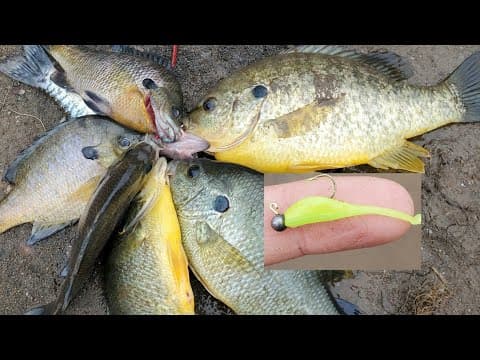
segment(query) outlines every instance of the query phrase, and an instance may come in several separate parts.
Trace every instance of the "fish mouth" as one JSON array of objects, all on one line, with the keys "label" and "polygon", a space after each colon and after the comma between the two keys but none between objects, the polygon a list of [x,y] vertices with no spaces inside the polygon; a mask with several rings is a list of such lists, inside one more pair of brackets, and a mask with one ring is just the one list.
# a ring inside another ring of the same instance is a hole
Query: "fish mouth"
[{"label": "fish mouth", "polygon": [[172,143],[182,136],[182,131],[179,125],[169,116],[167,112],[161,109],[157,108],[152,100],[151,96],[147,96],[145,103],[146,109],[155,130],[155,136],[163,143]]},{"label": "fish mouth", "polygon": [[185,132],[181,130],[181,134],[174,143],[163,143],[160,150],[160,155],[162,155],[175,160],[190,160],[194,158],[194,154],[207,150],[211,145],[205,140],[192,134]]}]

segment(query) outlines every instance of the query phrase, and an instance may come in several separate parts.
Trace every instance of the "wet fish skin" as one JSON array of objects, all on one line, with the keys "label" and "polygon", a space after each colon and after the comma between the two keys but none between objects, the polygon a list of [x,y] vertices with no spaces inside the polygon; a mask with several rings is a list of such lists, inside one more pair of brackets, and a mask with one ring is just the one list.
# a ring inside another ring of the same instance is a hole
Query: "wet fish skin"
[{"label": "wet fish skin", "polygon": [[[144,136],[131,130],[126,129],[101,116],[88,116],[63,122],[45,134],[20,154],[18,158],[7,168],[4,179],[11,183],[11,189],[0,203],[0,233],[20,224],[33,222],[32,235],[28,242],[33,243],[78,220],[86,206],[100,180],[110,166],[122,156],[128,149],[141,141]],[[89,153],[90,159],[85,157],[84,152]]]},{"label": "wet fish skin", "polygon": [[309,47],[263,59],[237,71],[217,84],[190,113],[183,121],[188,131],[207,140],[211,146],[208,151],[214,154],[217,160],[243,165],[265,173],[284,172],[297,173],[367,164],[382,169],[391,168],[419,172],[424,172],[424,163],[418,158],[428,156],[428,151],[406,140],[453,122],[480,121],[480,53],[473,54],[445,81],[435,86],[414,86],[400,80],[407,77],[404,64],[397,55],[390,53],[361,54],[337,50],[333,46],[320,47]]},{"label": "wet fish skin", "polygon": [[172,175],[171,184],[174,202],[181,228],[183,245],[192,271],[210,293],[229,307],[237,314],[337,314],[336,309],[323,285],[320,271],[272,271],[264,270],[263,243],[263,176],[257,172],[238,166],[220,163],[203,159],[186,162],[172,161],[169,166],[169,171]]},{"label": "wet fish skin", "polygon": [[96,260],[115,229],[119,224],[135,196],[139,193],[145,182],[148,174],[154,165],[158,153],[151,145],[144,143],[140,143],[125,153],[124,157],[110,168],[100,182],[88,204],[87,209],[80,219],[78,226],[77,236],[72,247],[68,263],[68,274],[62,285],[56,300],[49,304],[31,309],[25,314],[34,315],[58,314],[65,311],[71,301],[83,287],[91,273]]},{"label": "wet fish skin", "polygon": [[52,45],[48,46],[25,45],[23,56],[10,58],[0,64],[0,71],[15,79],[44,90],[56,99],[67,112],[74,116],[80,116],[94,113],[108,116],[123,125],[142,133],[157,133],[162,141],[167,143],[175,141],[182,133],[178,122],[183,100],[180,85],[171,72],[146,58],[123,53],[118,53],[95,50],[85,46]]},{"label": "wet fish skin", "polygon": [[141,192],[130,209],[128,216],[127,228],[133,223],[132,227],[114,240],[112,248],[109,252],[105,270],[106,295],[110,314],[115,315],[161,315],[194,314],[194,299],[189,279],[188,263],[182,245],[179,225],[174,206],[166,173],[167,164],[165,158],[160,158]]}]

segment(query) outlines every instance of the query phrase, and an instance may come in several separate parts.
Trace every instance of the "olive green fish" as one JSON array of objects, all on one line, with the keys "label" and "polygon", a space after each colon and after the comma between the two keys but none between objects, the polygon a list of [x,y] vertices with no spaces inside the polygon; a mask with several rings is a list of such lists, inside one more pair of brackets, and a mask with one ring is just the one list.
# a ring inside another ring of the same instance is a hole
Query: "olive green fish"
[{"label": "olive green fish", "polygon": [[174,174],[171,180],[172,193],[180,224],[185,251],[192,271],[210,293],[229,307],[237,314],[337,314],[337,310],[323,285],[321,272],[313,271],[272,271],[264,270],[263,217],[263,196],[264,182],[261,174],[242,167],[201,159],[188,162],[171,162],[169,172]]},{"label": "olive green fish", "polygon": [[160,158],[141,192],[137,197],[127,216],[128,220],[122,234],[115,240],[106,264],[106,294],[110,314],[166,315],[189,314],[194,314],[194,299],[189,278],[188,264],[181,240],[180,228],[174,206],[166,173],[167,162],[164,158]]},{"label": "olive green fish", "polygon": [[50,95],[73,117],[94,114],[106,115],[121,124],[142,133],[153,133],[158,135],[163,142],[172,142],[182,137],[182,131],[178,124],[183,104],[181,88],[173,74],[155,61],[155,57],[135,56],[130,52],[109,52],[96,50],[85,46],[52,45],[48,46],[25,45],[23,55],[10,58],[0,64],[0,71],[16,80],[44,90]]},{"label": "olive green fish", "polygon": [[208,141],[210,145],[208,151],[214,154],[217,160],[243,165],[265,173],[291,172],[298,173],[368,164],[380,169],[400,169],[415,172],[424,172],[424,162],[419,158],[429,156],[427,150],[407,140],[450,123],[480,121],[480,52],[473,54],[444,81],[434,86],[413,86],[404,81],[412,75],[412,70],[398,55],[385,51],[363,54],[333,46],[303,46],[251,64],[219,82],[183,121],[187,131]]},{"label": "olive green fish", "polygon": [[115,164],[110,168],[100,182],[91,199],[85,212],[80,219],[78,226],[78,232],[69,257],[69,261],[67,266],[68,272],[56,300],[46,305],[34,308],[26,313],[30,315],[36,315],[57,314],[63,312],[68,306],[70,302],[84,286],[85,282],[91,274],[96,260],[113,232],[123,218],[135,196],[140,192],[147,178],[147,174],[153,169],[157,155],[157,151],[147,143],[140,143],[131,149]]},{"label": "olive green fish", "polygon": [[4,180],[10,183],[10,190],[0,203],[0,233],[20,224],[33,222],[32,235],[28,240],[28,244],[32,244],[51,235],[79,219],[99,182],[109,167],[115,162],[130,148],[142,140],[144,136],[133,131],[126,129],[103,117],[97,116],[89,116],[65,121],[46,133],[20,154],[18,158],[6,169]]}]

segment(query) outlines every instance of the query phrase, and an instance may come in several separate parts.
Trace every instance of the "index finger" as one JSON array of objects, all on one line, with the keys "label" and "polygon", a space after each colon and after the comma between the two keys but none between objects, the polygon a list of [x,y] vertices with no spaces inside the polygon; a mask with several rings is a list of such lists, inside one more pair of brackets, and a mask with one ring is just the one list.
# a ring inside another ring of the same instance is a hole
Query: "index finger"
[{"label": "index finger", "polygon": [[[270,203],[275,202],[279,204],[281,213],[285,211],[291,204],[307,196],[330,196],[332,192],[330,180],[321,178],[315,181],[299,181],[280,185],[266,186],[264,196],[264,243],[265,265],[269,265],[305,255],[329,253],[339,251],[369,247],[383,244],[400,238],[409,230],[410,224],[400,220],[382,216],[373,215],[353,217],[331,222],[318,223],[278,232],[272,229],[270,224],[273,214],[269,209]],[[373,205],[397,210],[413,215],[414,207],[412,198],[406,189],[398,183],[385,179],[367,176],[334,176],[337,187],[335,198],[339,200],[361,205]]]}]

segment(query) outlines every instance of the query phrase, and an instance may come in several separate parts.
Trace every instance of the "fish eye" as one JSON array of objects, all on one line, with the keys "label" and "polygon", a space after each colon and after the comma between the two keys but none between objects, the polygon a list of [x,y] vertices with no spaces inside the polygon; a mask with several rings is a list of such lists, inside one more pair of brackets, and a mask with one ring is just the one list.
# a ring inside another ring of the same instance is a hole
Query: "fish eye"
[{"label": "fish eye", "polygon": [[180,110],[176,107],[172,107],[172,117],[176,119],[177,118],[180,116]]},{"label": "fish eye", "polygon": [[252,90],[252,92],[255,98],[263,98],[268,95],[268,90],[265,86],[261,85],[256,85]]},{"label": "fish eye", "polygon": [[212,111],[214,110],[216,106],[216,102],[217,102],[215,98],[211,97],[212,98],[208,98],[203,104],[203,109],[206,111]]},{"label": "fish eye", "polygon": [[118,142],[119,146],[123,148],[128,148],[131,144],[130,140],[128,138],[124,137],[119,137]]},{"label": "fish eye", "polygon": [[226,212],[229,208],[230,207],[228,198],[227,197],[223,195],[220,195],[216,197],[214,201],[213,207],[216,212],[222,213]]},{"label": "fish eye", "polygon": [[193,165],[188,168],[187,173],[188,177],[192,178],[196,178],[200,173],[200,167],[197,165]]},{"label": "fish eye", "polygon": [[149,78],[147,78],[142,81],[142,84],[145,88],[150,90],[158,88],[157,84],[151,79]]}]

